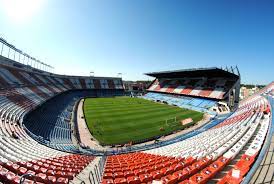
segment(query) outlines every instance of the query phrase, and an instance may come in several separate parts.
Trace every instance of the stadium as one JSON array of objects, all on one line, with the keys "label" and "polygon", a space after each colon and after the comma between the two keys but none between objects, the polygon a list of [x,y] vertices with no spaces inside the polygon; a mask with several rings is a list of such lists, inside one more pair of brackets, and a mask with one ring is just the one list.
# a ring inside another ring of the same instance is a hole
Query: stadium
[{"label": "stadium", "polygon": [[83,0],[79,1],[21,0],[0,0],[0,184],[250,184],[274,184],[274,83],[273,79],[274,57],[274,10],[274,2],[258,1],[228,1],[224,0],[182,1],[143,0],[133,1],[120,0],[112,1],[97,1]]},{"label": "stadium", "polygon": [[10,55],[0,57],[0,83],[1,87],[0,106],[1,117],[0,132],[0,182],[5,183],[102,183],[128,184],[149,183],[166,183],[170,184],[181,183],[247,183],[262,177],[267,179],[273,176],[273,168],[265,171],[265,176],[259,176],[264,173],[257,170],[268,167],[267,162],[274,162],[268,154],[273,152],[273,130],[274,126],[272,116],[274,86],[273,82],[248,98],[239,102],[239,95],[241,76],[238,68],[202,68],[154,72],[145,74],[154,78],[148,88],[146,93],[140,96],[126,95],[123,84],[122,78],[112,77],[78,76],[59,75],[47,71],[48,65],[42,63],[17,49],[2,38],[2,50],[8,48]]}]

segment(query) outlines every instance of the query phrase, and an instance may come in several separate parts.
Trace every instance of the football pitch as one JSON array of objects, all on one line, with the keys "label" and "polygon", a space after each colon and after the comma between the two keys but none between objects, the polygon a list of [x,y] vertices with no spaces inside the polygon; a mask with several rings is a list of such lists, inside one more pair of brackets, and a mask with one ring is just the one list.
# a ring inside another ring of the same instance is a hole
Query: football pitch
[{"label": "football pitch", "polygon": [[121,97],[115,97],[113,98],[91,98],[85,99],[84,106],[84,111],[86,122],[91,133],[101,144],[109,145],[110,144],[123,144],[148,139],[153,137],[170,133],[176,130],[185,128],[180,124],[180,120],[191,117],[195,123],[203,118],[203,113],[159,103],[154,102],[139,98]]}]

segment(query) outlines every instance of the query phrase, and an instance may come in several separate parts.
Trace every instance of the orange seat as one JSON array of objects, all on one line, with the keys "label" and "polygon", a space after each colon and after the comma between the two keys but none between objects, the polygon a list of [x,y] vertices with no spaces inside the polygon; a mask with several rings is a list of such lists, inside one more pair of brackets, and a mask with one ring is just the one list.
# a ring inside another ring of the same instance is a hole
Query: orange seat
[{"label": "orange seat", "polygon": [[205,178],[201,175],[203,174],[198,173],[193,176],[189,178],[189,182],[195,184],[193,183],[198,184],[202,184],[206,183],[205,180]]},{"label": "orange seat", "polygon": [[124,171],[124,175],[127,179],[127,177],[134,176],[134,173],[131,171],[126,171],[125,173]]},{"label": "orange seat", "polygon": [[102,184],[114,184],[114,183],[113,179],[103,179],[102,182]]},{"label": "orange seat", "polygon": [[170,167],[166,167],[168,168],[163,168],[160,170],[163,174],[164,175],[168,175],[173,173],[173,169]]},{"label": "orange seat", "polygon": [[191,165],[186,167],[182,170],[184,172],[182,173],[189,176],[190,175],[191,175],[195,174],[195,170],[197,170]]},{"label": "orange seat", "polygon": [[179,183],[180,184],[192,184],[189,180],[185,180]]},{"label": "orange seat", "polygon": [[145,170],[143,169],[138,169],[133,171],[135,175],[138,175],[145,174]]},{"label": "orange seat", "polygon": [[178,163],[173,167],[173,171],[178,171],[184,168],[185,166],[184,162],[180,162]]},{"label": "orange seat", "polygon": [[122,172],[116,172],[113,174],[114,178],[120,178],[124,177],[124,173]]},{"label": "orange seat", "polygon": [[155,171],[151,172],[151,174],[154,180],[157,179],[159,179],[163,177],[164,175],[161,171],[157,170],[159,171]]},{"label": "orange seat", "polygon": [[149,182],[153,180],[153,178],[151,174],[141,174],[140,176],[139,174],[140,181],[143,183],[145,183]]},{"label": "orange seat", "polygon": [[126,178],[115,178],[114,183],[117,184],[127,184],[127,182]]},{"label": "orange seat", "polygon": [[189,175],[189,173],[182,170],[178,171],[177,171],[172,174],[176,177],[178,181],[182,181],[186,179]]},{"label": "orange seat", "polygon": [[165,184],[176,184],[178,180],[178,178],[174,175],[168,175],[162,179],[162,182]]},{"label": "orange seat", "polygon": [[185,162],[186,167],[187,166],[194,163],[194,162],[197,160],[191,157],[187,157],[189,158],[186,158],[184,164]]},{"label": "orange seat", "polygon": [[138,176],[130,176],[128,177],[127,178],[127,182],[130,184],[140,184],[141,182]]}]

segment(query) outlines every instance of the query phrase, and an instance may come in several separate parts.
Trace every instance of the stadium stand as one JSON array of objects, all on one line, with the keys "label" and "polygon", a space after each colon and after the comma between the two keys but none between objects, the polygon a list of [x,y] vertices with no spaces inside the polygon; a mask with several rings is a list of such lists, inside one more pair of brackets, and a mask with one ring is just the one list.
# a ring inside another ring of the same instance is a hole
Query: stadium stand
[{"label": "stadium stand", "polygon": [[[219,124],[197,135],[183,141],[153,149],[141,152],[132,153],[107,157],[103,176],[102,183],[143,183],[152,182],[157,180],[161,183],[205,183],[209,182],[218,183],[240,183],[251,168],[255,161],[265,141],[267,134],[272,123],[271,114],[269,109],[270,105],[266,98],[257,94],[240,104],[238,109],[228,118]],[[265,88],[266,89],[274,87],[273,83]],[[264,93],[264,89],[260,93]]]},{"label": "stadium stand", "polygon": [[[123,95],[123,85],[120,78],[73,77],[57,75],[49,73],[41,74],[46,72],[30,68],[26,66],[18,68],[18,63],[0,56],[0,113],[1,117],[0,122],[0,183],[19,183],[22,176],[26,174],[31,176],[23,183],[32,183],[35,181],[42,183],[67,183],[83,170],[87,165],[92,163],[94,156],[75,154],[80,152],[72,142],[70,122],[74,105],[80,98],[88,96],[110,96]],[[92,84],[96,80],[105,80],[109,81],[102,87],[100,82],[97,88]]]},{"label": "stadium stand", "polygon": [[210,110],[209,109],[213,107],[218,102],[212,100],[199,98],[195,98],[184,96],[173,96],[175,95],[156,93],[150,92],[146,94],[141,98],[149,99],[147,100],[152,100],[157,102],[161,102],[180,107],[203,112],[207,112],[209,114],[215,115],[216,113]]},{"label": "stadium stand", "polygon": [[[155,144],[151,146],[141,146],[136,149],[131,148],[120,154],[116,152],[105,152],[100,156],[95,155],[91,150],[78,149],[78,145],[74,144],[71,133],[72,129],[70,123],[74,106],[83,97],[115,96],[124,94],[123,85],[121,78],[70,76],[59,75],[50,73],[24,65],[0,56],[0,183],[7,183],[18,184],[25,179],[24,183],[80,183],[87,180],[91,183],[113,183],[118,184],[127,183],[131,184],[156,182],[173,184],[180,183],[244,183],[252,182],[257,183],[269,182],[273,181],[273,167],[269,165],[271,156],[273,152],[273,132],[274,123],[272,115],[273,111],[273,98],[274,82],[252,96],[240,102],[238,107],[237,94],[237,89],[239,82],[239,76],[227,71],[215,68],[214,69],[153,73],[158,78],[149,86],[149,91],[144,98],[168,103],[174,105],[202,110],[209,109],[221,100],[226,101],[231,109],[236,104],[235,109],[230,116],[214,123],[210,123],[184,136],[184,139],[176,139],[165,144]],[[190,78],[204,72],[208,79]],[[231,76],[229,80],[222,75]],[[164,75],[168,74],[169,78]]]},{"label": "stadium stand", "polygon": [[[238,105],[239,101],[240,80],[240,76],[237,66],[236,68],[226,69],[226,70],[218,68],[204,68],[184,70],[166,71],[161,72],[147,73],[147,75],[156,78],[151,84],[146,91],[162,94],[170,94],[176,96],[184,97],[185,100],[183,100],[184,108],[195,107],[195,110],[202,111],[202,112],[206,111],[223,112],[218,108],[211,108],[215,105],[218,105],[218,101],[226,102],[228,107],[232,110],[236,109]],[[189,102],[185,101],[189,99]]]}]

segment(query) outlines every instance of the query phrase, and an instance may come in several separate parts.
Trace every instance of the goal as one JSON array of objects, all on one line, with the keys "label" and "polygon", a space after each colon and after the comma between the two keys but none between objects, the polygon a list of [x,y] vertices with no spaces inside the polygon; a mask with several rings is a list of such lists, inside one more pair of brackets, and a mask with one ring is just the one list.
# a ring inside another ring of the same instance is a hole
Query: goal
[{"label": "goal", "polygon": [[174,127],[178,125],[177,118],[178,117],[173,117],[175,118],[166,119],[165,125],[168,127]]}]

